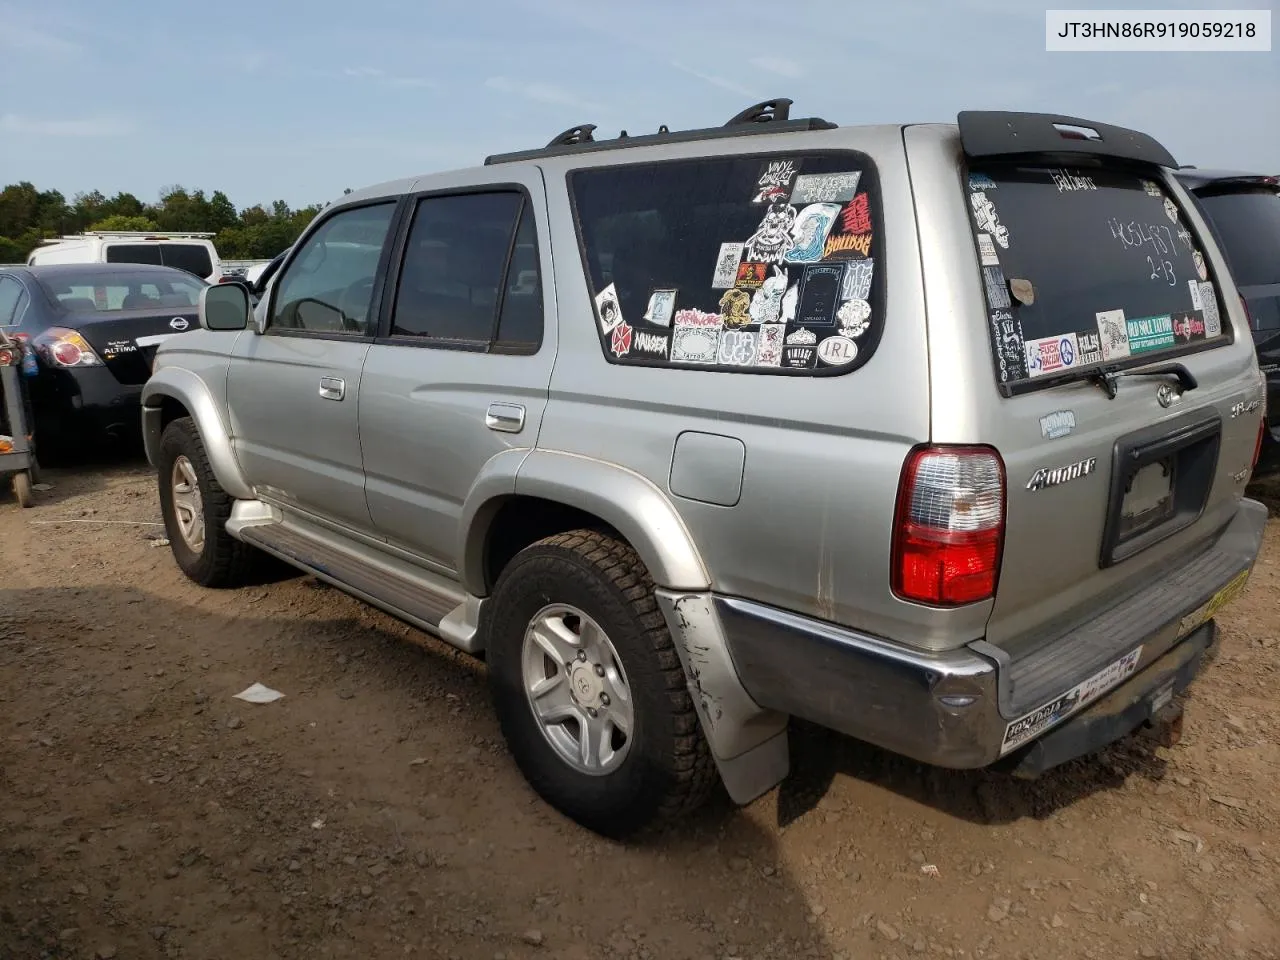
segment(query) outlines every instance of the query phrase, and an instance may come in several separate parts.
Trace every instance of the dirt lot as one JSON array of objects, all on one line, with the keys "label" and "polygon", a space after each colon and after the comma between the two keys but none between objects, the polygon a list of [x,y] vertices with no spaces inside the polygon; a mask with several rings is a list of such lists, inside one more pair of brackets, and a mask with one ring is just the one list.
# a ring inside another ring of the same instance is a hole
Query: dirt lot
[{"label": "dirt lot", "polygon": [[[1192,690],[1183,742],[1169,751],[1137,737],[1029,785],[991,774],[935,771],[814,729],[793,732],[794,774],[784,786],[743,811],[719,797],[696,821],[630,849],[601,841],[550,811],[526,787],[503,748],[487,698],[482,666],[315,581],[301,577],[233,592],[205,592],[185,582],[162,547],[153,478],[144,463],[55,472],[34,511],[0,501],[0,958],[483,958],[906,958],[1280,958],[1280,520],[1273,521],[1255,579],[1224,619],[1224,655]],[[231,698],[255,680],[285,692],[285,700],[257,707]]]}]

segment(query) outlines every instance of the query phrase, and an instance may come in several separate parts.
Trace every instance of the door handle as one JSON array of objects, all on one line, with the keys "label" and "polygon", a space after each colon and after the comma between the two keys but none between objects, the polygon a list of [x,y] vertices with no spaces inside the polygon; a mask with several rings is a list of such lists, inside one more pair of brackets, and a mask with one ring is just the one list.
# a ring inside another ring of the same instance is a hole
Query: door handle
[{"label": "door handle", "polygon": [[328,377],[321,377],[319,384],[319,396],[326,399],[341,401],[345,395],[345,382],[342,378]]},{"label": "door handle", "polygon": [[486,412],[485,421],[487,427],[497,432],[519,433],[523,429],[525,417],[525,407],[519,404],[499,403],[495,402],[490,404]]}]

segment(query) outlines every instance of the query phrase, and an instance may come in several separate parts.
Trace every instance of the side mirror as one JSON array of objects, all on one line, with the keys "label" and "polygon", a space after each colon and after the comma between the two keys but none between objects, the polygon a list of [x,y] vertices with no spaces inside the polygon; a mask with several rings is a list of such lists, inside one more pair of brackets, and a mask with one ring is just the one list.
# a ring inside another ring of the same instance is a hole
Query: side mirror
[{"label": "side mirror", "polygon": [[199,318],[202,326],[207,330],[226,331],[244,330],[247,325],[249,317],[249,297],[247,289],[240,283],[232,281],[208,286],[201,291],[199,305]]}]

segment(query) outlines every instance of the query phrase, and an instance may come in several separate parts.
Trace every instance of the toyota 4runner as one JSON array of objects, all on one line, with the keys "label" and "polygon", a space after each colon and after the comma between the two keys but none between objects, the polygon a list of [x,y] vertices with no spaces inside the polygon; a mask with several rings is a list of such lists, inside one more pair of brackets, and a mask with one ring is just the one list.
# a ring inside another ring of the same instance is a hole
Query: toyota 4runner
[{"label": "toyota 4runner", "polygon": [[692,809],[717,779],[744,804],[788,774],[787,718],[800,717],[930,764],[962,769],[1001,764],[1028,775],[1090,752],[1165,713],[1216,649],[1214,614],[1242,588],[1259,551],[1266,510],[1243,495],[1262,433],[1263,387],[1244,311],[1221,254],[1161,144],[1136,131],[1046,114],[963,112],[956,123],[850,127],[788,116],[790,100],[754,106],[721,128],[596,140],[590,126],[571,129],[541,150],[490,157],[482,167],[387,183],[345,196],[324,210],[294,246],[254,311],[236,283],[203,291],[200,330],[163,344],[144,394],[144,428],[173,554],[189,578],[208,587],[241,584],[260,551],[276,556],[486,660],[500,723],[517,764],[540,795],[580,823],[615,837]]}]

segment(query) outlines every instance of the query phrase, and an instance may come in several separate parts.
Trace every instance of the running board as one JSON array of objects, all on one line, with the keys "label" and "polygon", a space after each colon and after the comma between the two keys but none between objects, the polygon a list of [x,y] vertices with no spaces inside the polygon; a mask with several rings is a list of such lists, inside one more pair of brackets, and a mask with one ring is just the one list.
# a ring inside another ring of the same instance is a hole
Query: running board
[{"label": "running board", "polygon": [[233,536],[280,559],[473,655],[480,652],[478,624],[482,600],[469,596],[459,584],[386,555],[370,556],[369,549],[361,550],[338,534],[320,529],[305,529],[285,521],[266,522],[244,519],[238,524],[234,516],[227,529]]}]

